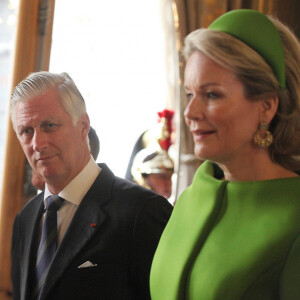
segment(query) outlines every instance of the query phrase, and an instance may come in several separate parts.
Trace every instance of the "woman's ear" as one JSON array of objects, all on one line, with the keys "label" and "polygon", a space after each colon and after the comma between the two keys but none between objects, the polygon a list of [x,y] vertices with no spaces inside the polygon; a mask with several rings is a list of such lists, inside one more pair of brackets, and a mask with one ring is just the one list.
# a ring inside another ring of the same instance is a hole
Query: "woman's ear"
[{"label": "woman's ear", "polygon": [[261,105],[261,112],[260,110],[261,116],[261,120],[263,120],[267,122],[268,125],[271,122],[275,115],[277,111],[278,105],[279,100],[277,96],[272,96],[274,97],[267,98],[262,100]]}]

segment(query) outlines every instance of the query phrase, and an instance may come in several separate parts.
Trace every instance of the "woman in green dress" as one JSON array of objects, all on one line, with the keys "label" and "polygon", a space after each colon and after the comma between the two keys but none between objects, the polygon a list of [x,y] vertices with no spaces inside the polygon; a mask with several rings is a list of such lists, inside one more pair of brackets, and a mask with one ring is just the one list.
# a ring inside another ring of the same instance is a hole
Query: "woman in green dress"
[{"label": "woman in green dress", "polygon": [[186,63],[184,83],[188,101],[185,113],[186,122],[193,134],[195,155],[204,162],[197,171],[191,184],[178,199],[170,220],[165,229],[154,257],[150,278],[151,300],[234,300],[238,299],[257,300],[279,299],[284,300],[300,299],[300,178],[296,171],[300,168],[300,45],[294,34],[279,21],[253,10],[233,10],[221,16],[206,29],[200,29],[193,32],[186,38],[184,52]]}]

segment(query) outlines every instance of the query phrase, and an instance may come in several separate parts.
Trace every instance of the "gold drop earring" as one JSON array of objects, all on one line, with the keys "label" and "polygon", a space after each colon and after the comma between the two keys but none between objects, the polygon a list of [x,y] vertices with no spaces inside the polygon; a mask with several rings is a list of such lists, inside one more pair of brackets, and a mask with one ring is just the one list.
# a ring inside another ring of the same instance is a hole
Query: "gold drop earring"
[{"label": "gold drop earring", "polygon": [[259,147],[263,148],[268,147],[272,144],[273,140],[273,137],[271,132],[267,130],[267,123],[264,121],[262,121],[259,126],[259,128],[257,132],[254,136],[254,143],[258,145]]}]

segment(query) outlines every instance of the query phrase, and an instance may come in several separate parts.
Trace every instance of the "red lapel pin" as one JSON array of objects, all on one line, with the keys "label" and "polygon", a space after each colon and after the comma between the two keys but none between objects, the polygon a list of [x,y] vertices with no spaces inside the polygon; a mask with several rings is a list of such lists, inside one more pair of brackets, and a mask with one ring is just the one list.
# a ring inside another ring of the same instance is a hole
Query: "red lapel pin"
[{"label": "red lapel pin", "polygon": [[96,223],[90,223],[90,227],[93,228],[97,227],[96,226]]}]

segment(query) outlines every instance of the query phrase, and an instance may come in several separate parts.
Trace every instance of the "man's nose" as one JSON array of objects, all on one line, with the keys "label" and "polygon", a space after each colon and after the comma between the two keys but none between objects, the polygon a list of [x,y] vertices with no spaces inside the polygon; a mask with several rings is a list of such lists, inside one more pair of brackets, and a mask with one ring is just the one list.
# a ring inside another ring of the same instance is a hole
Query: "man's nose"
[{"label": "man's nose", "polygon": [[46,149],[48,144],[47,135],[45,132],[38,130],[37,129],[34,133],[32,141],[33,149],[35,151],[40,152]]}]

